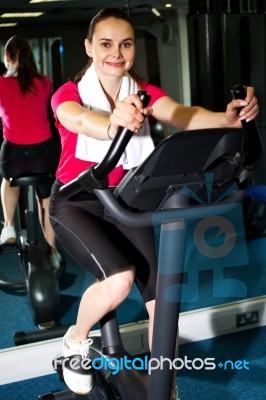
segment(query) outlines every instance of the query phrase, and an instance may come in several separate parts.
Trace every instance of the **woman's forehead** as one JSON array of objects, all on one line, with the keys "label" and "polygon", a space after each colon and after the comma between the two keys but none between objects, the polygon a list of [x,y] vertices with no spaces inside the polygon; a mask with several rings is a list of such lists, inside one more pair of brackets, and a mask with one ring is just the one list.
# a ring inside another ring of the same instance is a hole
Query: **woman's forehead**
[{"label": "woman's forehead", "polygon": [[125,36],[125,38],[130,38],[134,39],[134,32],[132,26],[126,21],[122,19],[112,18],[107,19],[103,21],[98,22],[96,26],[95,25],[94,35],[101,36],[105,38],[111,38],[115,36]]}]

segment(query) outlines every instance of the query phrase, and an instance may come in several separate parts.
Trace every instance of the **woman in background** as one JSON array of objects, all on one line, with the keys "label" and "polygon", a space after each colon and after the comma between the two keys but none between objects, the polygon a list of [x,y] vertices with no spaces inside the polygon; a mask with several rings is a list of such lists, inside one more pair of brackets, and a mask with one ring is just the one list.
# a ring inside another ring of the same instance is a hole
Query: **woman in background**
[{"label": "woman in background", "polygon": [[[0,153],[0,173],[2,177],[1,192],[1,197],[4,219],[4,225],[0,238],[1,244],[10,244],[16,242],[16,233],[14,225],[14,216],[20,192],[20,187],[10,187],[10,178],[30,174],[55,174],[60,154],[60,147],[53,137],[48,114],[50,100],[52,93],[52,82],[48,77],[39,73],[34,58],[30,45],[24,37],[15,35],[6,42],[4,60],[6,71],[0,79],[0,115],[3,126],[3,141]],[[55,246],[55,235],[50,223],[48,213],[51,184],[37,186],[36,190],[40,224],[47,244],[47,249],[52,267],[60,267],[61,257]]]}]

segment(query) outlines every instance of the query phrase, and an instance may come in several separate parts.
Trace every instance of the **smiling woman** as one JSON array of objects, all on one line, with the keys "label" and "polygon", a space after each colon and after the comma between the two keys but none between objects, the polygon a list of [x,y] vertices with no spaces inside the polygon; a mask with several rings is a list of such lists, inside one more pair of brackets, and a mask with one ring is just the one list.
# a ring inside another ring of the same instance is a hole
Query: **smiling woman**
[{"label": "smiling woman", "polygon": [[[117,8],[104,8],[91,21],[85,43],[85,48],[88,59],[87,64],[76,76],[73,82],[68,82],[59,88],[52,98],[52,105],[62,142],[62,152],[50,204],[50,218],[58,239],[75,261],[93,274],[97,279],[97,283],[89,287],[82,296],[76,323],[66,334],[63,341],[64,357],[79,355],[81,359],[88,354],[91,342],[88,338],[91,328],[104,316],[118,307],[128,295],[135,280],[143,299],[149,316],[149,341],[151,345],[155,301],[157,270],[157,258],[152,227],[144,228],[130,227],[107,216],[103,206],[98,199],[93,198],[77,201],[68,201],[61,197],[59,191],[62,186],[74,179],[87,168],[102,160],[121,127],[129,130],[134,134],[125,151],[109,176],[109,186],[116,186],[130,169],[139,165],[152,151],[154,147],[150,134],[149,119],[144,117],[152,115],[158,121],[184,130],[217,127],[229,127],[240,128],[242,124],[238,116],[238,107],[243,107],[243,116],[254,119],[258,111],[257,99],[253,95],[254,89],[248,87],[246,101],[235,100],[228,104],[226,112],[215,113],[200,107],[186,107],[176,102],[163,90],[140,78],[134,70],[135,48],[135,37],[133,25],[127,14]],[[63,372],[65,381],[72,391],[80,393],[89,393],[93,385],[93,376],[74,373],[70,368],[65,368]],[[148,92],[150,96],[148,107],[143,105],[137,93],[139,90]]]},{"label": "smiling woman", "polygon": [[116,87],[114,92],[107,81],[112,77],[119,77],[132,68],[135,56],[135,42],[133,29],[130,24],[125,24],[123,20],[119,20],[115,18],[110,18],[106,27],[105,21],[98,22],[93,33],[89,32],[88,36],[85,40],[85,44],[86,52],[89,58],[93,62],[99,78],[104,88],[108,84],[108,88],[105,92],[109,101],[111,101],[113,109],[119,93],[119,87]]}]

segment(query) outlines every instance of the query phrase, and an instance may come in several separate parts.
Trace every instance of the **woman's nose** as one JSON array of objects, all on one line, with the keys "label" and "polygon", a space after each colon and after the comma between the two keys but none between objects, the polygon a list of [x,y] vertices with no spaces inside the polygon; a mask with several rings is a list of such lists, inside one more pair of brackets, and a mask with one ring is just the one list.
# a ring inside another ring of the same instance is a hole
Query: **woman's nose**
[{"label": "woman's nose", "polygon": [[118,59],[119,58],[123,57],[123,55],[121,51],[120,47],[116,47],[113,52],[113,57]]}]

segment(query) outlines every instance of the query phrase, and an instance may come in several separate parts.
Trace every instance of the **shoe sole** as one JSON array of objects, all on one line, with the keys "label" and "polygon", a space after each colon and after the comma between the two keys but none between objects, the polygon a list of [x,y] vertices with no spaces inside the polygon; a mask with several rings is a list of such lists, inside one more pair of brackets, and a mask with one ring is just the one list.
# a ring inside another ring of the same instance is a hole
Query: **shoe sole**
[{"label": "shoe sole", "polygon": [[88,392],[73,392],[75,393],[79,395],[80,395],[84,396],[89,394],[91,391],[91,390]]},{"label": "shoe sole", "polygon": [[14,244],[15,243],[17,239],[15,237],[13,238],[8,238],[6,241],[2,242],[1,240],[1,244]]},{"label": "shoe sole", "polygon": [[89,394],[92,390],[94,385],[92,383],[92,386],[88,389],[84,388],[84,390],[83,391],[78,389],[77,386],[78,385],[69,384],[67,383],[68,379],[66,375],[65,377],[65,372],[67,375],[67,371],[66,373],[64,368],[63,372],[63,376],[65,384],[66,384],[71,391],[78,395],[80,395],[84,396]]}]

